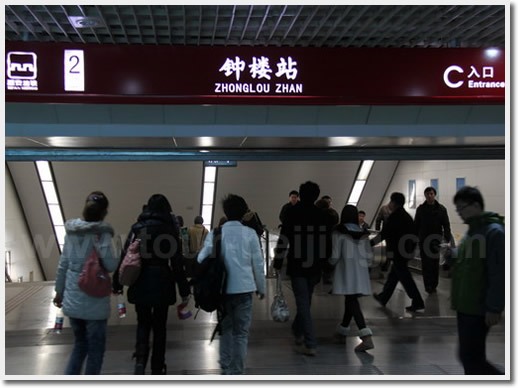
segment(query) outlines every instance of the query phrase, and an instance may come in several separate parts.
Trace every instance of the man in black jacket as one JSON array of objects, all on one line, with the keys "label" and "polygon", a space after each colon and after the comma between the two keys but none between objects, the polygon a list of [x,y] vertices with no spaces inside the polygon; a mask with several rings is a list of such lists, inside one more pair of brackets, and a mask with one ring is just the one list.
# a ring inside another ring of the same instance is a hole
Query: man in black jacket
[{"label": "man in black jacket", "polygon": [[281,224],[283,223],[286,216],[286,214],[287,210],[299,202],[299,194],[296,190],[292,190],[289,194],[289,202],[284,205],[281,209],[279,216],[279,218],[281,222]]},{"label": "man in black jacket", "polygon": [[430,294],[435,293],[439,280],[439,259],[440,243],[444,240],[449,243],[452,239],[449,218],[446,208],[435,199],[436,195],[436,191],[434,187],[427,187],[424,192],[426,201],[417,208],[415,218],[415,225],[419,240],[419,247],[422,266],[422,274],[426,292]]},{"label": "man in black jacket", "polygon": [[373,296],[384,307],[391,297],[396,287],[398,282],[401,282],[407,294],[412,300],[411,305],[406,307],[407,311],[415,312],[424,310],[424,302],[408,268],[408,261],[413,258],[416,245],[415,225],[411,217],[404,209],[405,198],[402,193],[395,192],[391,194],[389,206],[391,213],[383,227],[381,233],[370,242],[373,246],[386,239],[387,246],[386,250],[388,259],[392,259],[393,263],[382,292],[378,294],[374,293]]},{"label": "man in black jacket", "polygon": [[287,209],[275,251],[274,268],[280,271],[282,267],[284,256],[288,259],[286,272],[290,276],[297,307],[297,313],[292,325],[292,332],[296,339],[296,352],[312,356],[316,354],[316,341],[310,308],[312,295],[314,287],[320,281],[322,266],[329,256],[331,248],[329,228],[327,224],[327,217],[323,210],[316,207],[314,203],[320,194],[319,186],[315,183],[309,181],[299,186],[300,202]]}]

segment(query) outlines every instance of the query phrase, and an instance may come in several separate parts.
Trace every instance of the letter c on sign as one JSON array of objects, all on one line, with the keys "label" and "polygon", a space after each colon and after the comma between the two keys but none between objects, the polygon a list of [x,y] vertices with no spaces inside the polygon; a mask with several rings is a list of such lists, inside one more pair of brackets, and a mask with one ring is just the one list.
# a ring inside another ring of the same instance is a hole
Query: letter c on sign
[{"label": "letter c on sign", "polygon": [[460,73],[464,73],[463,69],[461,67],[454,65],[452,65],[446,69],[443,75],[443,79],[446,85],[451,88],[456,88],[460,87],[463,83],[465,81],[459,81],[455,83],[450,82],[449,78],[449,73],[453,71],[456,71]]}]

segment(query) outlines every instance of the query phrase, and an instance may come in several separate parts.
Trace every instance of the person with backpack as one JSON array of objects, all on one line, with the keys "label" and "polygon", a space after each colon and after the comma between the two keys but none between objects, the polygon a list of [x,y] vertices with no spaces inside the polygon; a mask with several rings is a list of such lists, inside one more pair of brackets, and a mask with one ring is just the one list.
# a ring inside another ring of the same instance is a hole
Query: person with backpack
[{"label": "person with backpack", "polygon": [[194,225],[188,228],[189,242],[189,253],[191,258],[195,259],[202,247],[205,239],[208,233],[208,231],[203,224],[204,220],[202,216],[196,216],[194,220]]},{"label": "person with backpack", "polygon": [[64,315],[68,316],[75,338],[74,347],[65,370],[65,375],[73,375],[80,374],[86,358],[85,374],[92,375],[100,374],[105,350],[107,321],[110,315],[110,291],[108,287],[108,295],[101,297],[89,295],[80,288],[79,283],[87,258],[96,250],[101,263],[105,270],[112,272],[117,268],[117,260],[112,249],[111,241],[114,234],[113,228],[107,223],[103,221],[106,216],[109,202],[105,195],[99,191],[95,191],[88,195],[83,211],[82,218],[68,220],[65,225],[66,234],[64,247],[57,267],[55,288],[56,294],[53,302],[56,307],[63,308]]},{"label": "person with backpack", "polygon": [[[134,374],[144,374],[150,350],[149,344],[151,331],[153,331],[153,343],[151,355],[151,374],[166,374],[165,354],[166,348],[166,329],[169,306],[175,304],[177,300],[175,283],[178,283],[182,304],[188,301],[190,291],[183,265],[182,246],[177,219],[172,213],[171,205],[165,196],[161,194],[154,194],[149,199],[147,205],[132,227],[122,253],[123,258],[131,243],[136,239],[140,239],[140,246],[141,268],[139,277],[129,288],[127,294],[128,302],[135,305],[137,316],[136,348],[134,356],[136,360]],[[122,293],[123,286],[119,282],[119,268],[114,275],[113,289],[114,293]]]},{"label": "person with backpack", "polygon": [[[264,299],[265,283],[264,262],[256,232],[252,228],[245,226],[240,222],[247,211],[248,207],[244,199],[238,195],[230,194],[223,199],[223,209],[228,220],[221,228],[221,255],[223,259],[226,272],[226,285],[225,294],[222,301],[222,315],[220,344],[219,348],[221,373],[226,375],[235,374],[243,374],[245,367],[247,353],[249,328],[252,320],[252,298],[254,291],[260,299]],[[201,264],[213,254],[213,245],[217,243],[214,238],[214,230],[208,234],[203,247],[198,256],[198,262]]]}]

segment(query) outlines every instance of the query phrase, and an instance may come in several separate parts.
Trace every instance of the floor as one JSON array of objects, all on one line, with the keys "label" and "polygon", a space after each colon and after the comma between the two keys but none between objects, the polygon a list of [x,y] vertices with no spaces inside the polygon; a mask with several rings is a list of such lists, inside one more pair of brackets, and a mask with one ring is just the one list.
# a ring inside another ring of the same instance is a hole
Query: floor
[{"label": "floor", "polygon": [[[400,285],[384,309],[371,297],[360,298],[368,326],[373,329],[375,348],[367,353],[357,353],[352,350],[360,342],[357,337],[349,337],[345,346],[333,342],[333,332],[343,313],[343,297],[328,295],[329,285],[319,284],[315,292],[312,309],[319,344],[316,358],[295,354],[293,340],[290,332],[290,323],[277,323],[270,320],[269,311],[275,288],[275,279],[267,279],[267,297],[262,301],[254,299],[253,320],[250,332],[246,375],[274,375],[316,375],[348,379],[358,374],[364,379],[378,375],[424,376],[463,375],[463,370],[456,356],[457,340],[455,314],[449,307],[449,279],[442,277],[437,294],[427,295],[422,284],[421,276],[415,272],[414,277],[425,300],[426,308],[424,313],[407,313],[404,309],[410,302]],[[53,332],[56,310],[52,303],[54,282],[14,283],[5,285],[5,374],[18,378],[22,375],[61,375],[73,345],[73,336],[66,318],[62,334]],[[218,339],[210,344],[209,339],[215,324],[215,317],[200,310],[196,319],[178,320],[175,308],[170,308],[166,361],[169,375],[218,375]],[[132,305],[128,305],[128,315],[122,319],[118,317],[114,300],[112,300],[112,314],[109,320],[108,341],[102,373],[106,375],[131,375],[133,367],[132,356],[136,327],[136,316]],[[504,371],[505,361],[505,325],[501,323],[492,329],[487,341],[487,358]],[[283,281],[283,290],[293,314],[295,305],[289,281]],[[380,291],[384,281],[377,270],[371,272],[373,291]]]}]

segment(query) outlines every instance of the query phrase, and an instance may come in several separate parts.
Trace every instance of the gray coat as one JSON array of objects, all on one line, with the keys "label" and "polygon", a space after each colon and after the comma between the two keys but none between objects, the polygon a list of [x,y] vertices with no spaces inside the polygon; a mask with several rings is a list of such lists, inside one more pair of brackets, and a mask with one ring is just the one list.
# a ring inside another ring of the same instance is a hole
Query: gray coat
[{"label": "gray coat", "polygon": [[[110,315],[110,296],[98,298],[87,295],[78,287],[78,281],[84,264],[95,244],[103,265],[111,273],[117,268],[118,261],[113,252],[111,243],[114,232],[112,227],[104,222],[87,222],[80,219],[73,219],[66,222],[65,226],[66,232],[64,249],[59,262],[56,275],[55,291],[63,296],[63,313],[72,318],[91,320],[100,320],[107,319]],[[99,236],[98,242],[94,241]]]},{"label": "gray coat", "polygon": [[371,295],[371,285],[369,271],[368,271],[373,259],[373,254],[367,234],[363,234],[363,229],[356,224],[349,223],[344,225],[344,229],[349,233],[342,233],[337,231],[333,232],[332,239],[332,253],[328,263],[335,266],[333,278],[332,294],[341,295]]}]

